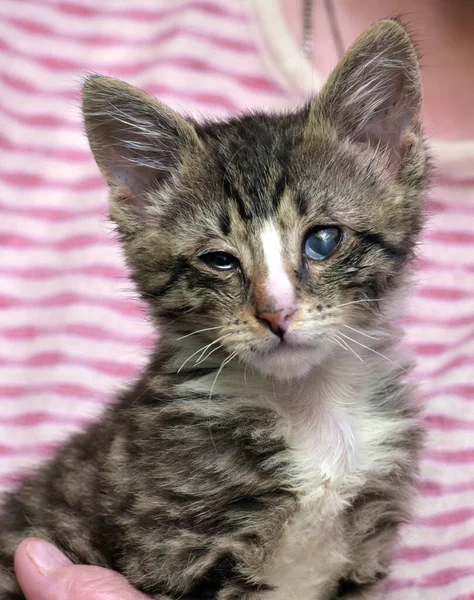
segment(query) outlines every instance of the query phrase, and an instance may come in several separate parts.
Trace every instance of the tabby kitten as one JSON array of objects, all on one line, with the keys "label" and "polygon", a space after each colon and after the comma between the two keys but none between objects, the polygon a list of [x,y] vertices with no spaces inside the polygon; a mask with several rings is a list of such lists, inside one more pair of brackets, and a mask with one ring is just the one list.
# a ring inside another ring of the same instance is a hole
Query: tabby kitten
[{"label": "tabby kitten", "polygon": [[421,222],[428,167],[420,123],[421,107],[420,77],[415,49],[401,24],[388,19],[373,26],[351,47],[319,95],[298,111],[281,115],[257,113],[217,123],[199,124],[183,118],[144,93],[124,83],[104,77],[91,77],[84,86],[83,113],[92,152],[110,187],[111,214],[122,239],[133,278],[163,336],[141,378],[108,408],[101,419],[67,443],[60,454],[6,498],[0,529],[0,600],[22,599],[13,575],[13,552],[23,537],[35,535],[55,543],[75,562],[99,565],[123,572],[136,587],[154,598],[240,600],[323,600],[366,597],[388,573],[399,525],[407,519],[423,432],[395,348],[398,336],[389,323],[407,276]]}]

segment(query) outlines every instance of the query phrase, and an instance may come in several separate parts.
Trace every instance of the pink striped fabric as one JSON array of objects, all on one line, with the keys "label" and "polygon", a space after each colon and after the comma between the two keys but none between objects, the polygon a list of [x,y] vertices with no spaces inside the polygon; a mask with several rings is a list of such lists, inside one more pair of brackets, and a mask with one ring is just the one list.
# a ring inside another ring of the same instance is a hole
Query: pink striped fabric
[{"label": "pink striped fabric", "polygon": [[[197,115],[224,115],[250,108],[284,107],[301,100],[301,95],[272,65],[252,2],[235,0],[107,0],[2,0],[0,7],[0,317],[0,488],[8,489],[21,474],[52,453],[56,444],[98,414],[109,396],[138,371],[154,338],[127,279],[123,259],[106,218],[106,190],[86,145],[78,109],[80,78],[88,71],[124,78],[148,91],[180,111]],[[419,250],[420,282],[406,319],[408,342],[418,358],[417,376],[426,401],[426,422],[429,432],[415,521],[405,531],[386,597],[394,599],[466,600],[474,595],[474,154],[458,153],[463,167],[458,169],[457,155],[445,144],[443,153],[446,170],[441,170],[430,199],[431,218]]]}]

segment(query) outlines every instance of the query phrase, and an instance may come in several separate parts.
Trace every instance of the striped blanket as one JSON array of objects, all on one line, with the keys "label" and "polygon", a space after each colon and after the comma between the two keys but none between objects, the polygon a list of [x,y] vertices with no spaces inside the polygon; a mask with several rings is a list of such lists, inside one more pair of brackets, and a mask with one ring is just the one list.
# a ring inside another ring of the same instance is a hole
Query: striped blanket
[{"label": "striped blanket", "polygon": [[[287,81],[266,47],[266,34],[250,0],[0,0],[0,362],[0,487],[7,490],[23,472],[53,453],[58,442],[96,416],[113,393],[137,373],[154,338],[128,280],[122,256],[107,220],[106,189],[86,145],[78,107],[81,75],[92,71],[125,79],[155,95],[182,113],[217,116],[252,108],[285,107],[301,101],[301,93]],[[407,342],[418,359],[417,378],[424,396],[429,434],[414,522],[406,528],[385,598],[392,599],[466,600],[474,597],[474,144],[435,144],[438,167],[437,178],[429,199],[430,219],[419,252],[419,283],[406,318]]]}]

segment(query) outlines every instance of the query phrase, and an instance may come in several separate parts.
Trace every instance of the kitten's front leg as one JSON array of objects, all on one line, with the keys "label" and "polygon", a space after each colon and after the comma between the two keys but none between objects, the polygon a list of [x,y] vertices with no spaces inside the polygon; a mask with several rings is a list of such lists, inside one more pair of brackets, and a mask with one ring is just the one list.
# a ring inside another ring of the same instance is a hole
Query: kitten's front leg
[{"label": "kitten's front leg", "polygon": [[389,572],[393,559],[398,538],[399,527],[409,519],[409,509],[413,492],[409,476],[400,481],[392,482],[385,480],[373,482],[355,500],[347,515],[348,520],[347,529],[351,532],[350,541],[352,565],[348,573],[339,581],[337,590],[330,600],[370,600],[380,598],[383,591],[383,583]]}]

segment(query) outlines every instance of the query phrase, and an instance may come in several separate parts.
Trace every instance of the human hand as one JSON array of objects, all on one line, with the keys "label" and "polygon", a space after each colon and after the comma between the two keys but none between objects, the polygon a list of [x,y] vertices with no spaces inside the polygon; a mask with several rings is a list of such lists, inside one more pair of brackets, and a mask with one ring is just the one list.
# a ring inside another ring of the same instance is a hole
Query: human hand
[{"label": "human hand", "polygon": [[134,589],[124,577],[112,571],[99,567],[80,565],[74,565],[55,547],[37,538],[31,538],[23,541],[19,546],[15,555],[15,566],[16,576],[27,600],[150,600]]}]

